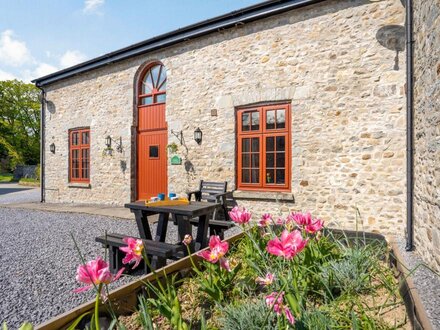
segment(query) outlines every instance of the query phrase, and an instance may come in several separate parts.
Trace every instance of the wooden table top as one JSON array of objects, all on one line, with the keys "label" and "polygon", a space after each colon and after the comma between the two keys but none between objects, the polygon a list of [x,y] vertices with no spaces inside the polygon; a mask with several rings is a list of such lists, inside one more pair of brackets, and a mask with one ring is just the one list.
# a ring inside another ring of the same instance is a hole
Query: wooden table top
[{"label": "wooden table top", "polygon": [[220,207],[220,204],[215,203],[203,202],[197,202],[193,201],[186,205],[162,206],[147,206],[142,200],[137,202],[129,203],[125,204],[125,207],[132,210],[138,210],[147,211],[153,213],[167,213],[186,216],[195,217],[213,212],[215,209]]}]

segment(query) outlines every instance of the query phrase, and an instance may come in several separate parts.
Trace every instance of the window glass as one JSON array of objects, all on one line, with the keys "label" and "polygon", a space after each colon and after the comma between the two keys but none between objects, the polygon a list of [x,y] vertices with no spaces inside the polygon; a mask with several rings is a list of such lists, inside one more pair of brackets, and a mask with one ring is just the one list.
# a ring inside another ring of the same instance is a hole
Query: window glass
[{"label": "window glass", "polygon": [[243,113],[242,116],[242,131],[249,131],[250,117],[250,113]]},{"label": "window glass", "polygon": [[276,128],[278,129],[285,128],[285,111],[284,109],[280,109],[276,111]]},{"label": "window glass", "polygon": [[266,129],[275,129],[275,110],[271,110],[266,112]]},{"label": "window glass", "polygon": [[277,153],[276,156],[276,167],[283,168],[285,167],[285,153]]},{"label": "window glass", "polygon": [[252,138],[252,147],[251,151],[254,152],[259,152],[259,138]]},{"label": "window glass", "polygon": [[274,157],[274,153],[267,153],[266,156],[266,167],[274,167],[275,165]]},{"label": "window glass", "polygon": [[89,144],[89,133],[87,132],[82,132],[82,144]]},{"label": "window glass", "polygon": [[260,116],[259,112],[253,112],[251,113],[252,123],[251,130],[259,130],[260,124]]},{"label": "window glass", "polygon": [[283,136],[277,136],[276,139],[276,150],[279,151],[284,151],[285,149],[285,137]]},{"label": "window glass", "polygon": [[73,132],[75,133],[72,133],[72,145],[78,145],[79,143],[79,137],[77,132]]},{"label": "window glass", "polygon": [[273,137],[267,137],[266,140],[266,151],[274,151],[274,142],[275,138]]},{"label": "window glass", "polygon": [[157,83],[159,76],[159,72],[161,68],[161,65],[155,65],[151,70],[151,72],[153,84],[154,87],[157,87]]},{"label": "window glass", "polygon": [[152,158],[158,158],[159,156],[159,146],[149,146],[149,157]]},{"label": "window glass", "polygon": [[242,167],[245,168],[249,168],[250,166],[250,154],[244,154],[243,152],[242,157]]},{"label": "window glass", "polygon": [[274,182],[274,170],[272,169],[267,169],[266,172],[266,183],[271,184],[275,183]]},{"label": "window glass", "polygon": [[160,94],[156,96],[156,103],[164,103],[166,100],[166,94]]},{"label": "window glass", "polygon": [[246,138],[242,140],[242,151],[245,152],[250,152],[250,140],[252,139]]},{"label": "window glass", "polygon": [[285,182],[285,170],[283,169],[277,169],[276,172],[276,184],[284,184]]},{"label": "window glass", "polygon": [[153,89],[153,84],[151,74],[152,73],[148,72],[145,77],[144,84],[143,82],[144,89],[142,94],[151,94]]},{"label": "window glass", "polygon": [[250,170],[248,169],[243,169],[242,172],[242,182],[245,183],[250,183]]},{"label": "window glass", "polygon": [[259,183],[259,169],[252,169],[251,172],[251,183]]},{"label": "window glass", "polygon": [[251,160],[252,158],[251,167],[254,168],[259,168],[259,153],[253,153],[251,157],[252,157]]},{"label": "window glass", "polygon": [[149,105],[153,103],[153,98],[152,96],[148,96],[141,99],[141,104],[144,105]]}]

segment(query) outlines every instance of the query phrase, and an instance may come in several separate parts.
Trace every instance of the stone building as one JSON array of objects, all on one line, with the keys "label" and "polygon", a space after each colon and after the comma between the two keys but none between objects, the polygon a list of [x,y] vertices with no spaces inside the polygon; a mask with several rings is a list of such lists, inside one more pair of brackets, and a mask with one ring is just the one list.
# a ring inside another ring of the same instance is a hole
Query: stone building
[{"label": "stone building", "polygon": [[[196,187],[200,179],[227,182],[239,204],[249,207],[256,214],[294,210],[308,210],[326,221],[342,227],[403,234],[406,214],[405,115],[405,10],[400,0],[307,0],[269,1],[153,38],[36,80],[36,84],[44,90],[46,101],[44,120],[44,197],[47,202],[102,203],[119,205],[162,192],[183,193]],[[179,147],[174,156],[165,146],[174,143]],[[195,142],[194,133],[198,128],[202,133],[201,141]]]},{"label": "stone building", "polygon": [[440,3],[436,1],[414,1],[414,8],[414,98],[414,181],[414,238],[416,246],[416,250],[423,260],[440,273]]}]

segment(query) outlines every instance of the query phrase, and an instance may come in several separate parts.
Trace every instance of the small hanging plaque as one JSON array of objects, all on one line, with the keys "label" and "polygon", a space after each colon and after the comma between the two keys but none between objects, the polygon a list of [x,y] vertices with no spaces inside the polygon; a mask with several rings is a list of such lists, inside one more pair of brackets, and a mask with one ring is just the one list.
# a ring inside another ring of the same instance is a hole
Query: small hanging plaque
[{"label": "small hanging plaque", "polygon": [[182,163],[181,157],[177,156],[179,155],[175,155],[171,157],[171,165],[181,165]]}]

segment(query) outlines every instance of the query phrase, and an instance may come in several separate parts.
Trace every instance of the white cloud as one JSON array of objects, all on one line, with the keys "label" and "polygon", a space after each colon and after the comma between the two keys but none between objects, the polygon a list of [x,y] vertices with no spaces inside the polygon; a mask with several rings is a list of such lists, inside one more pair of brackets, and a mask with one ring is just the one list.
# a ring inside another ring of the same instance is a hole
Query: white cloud
[{"label": "white cloud", "polygon": [[61,56],[60,61],[60,66],[64,68],[72,66],[85,61],[87,57],[82,53],[80,51],[74,50],[68,50]]},{"label": "white cloud", "polygon": [[2,70],[0,70],[0,81],[9,80],[17,79],[17,77],[10,73],[6,72]]},{"label": "white cloud", "polygon": [[31,75],[32,79],[38,78],[50,74],[59,70],[58,68],[52,65],[45,63],[39,63],[37,67],[32,71]]},{"label": "white cloud", "polygon": [[1,33],[0,38],[0,62],[7,65],[14,66],[18,67],[24,65],[33,61],[32,57],[25,43],[25,42],[14,39],[14,34],[12,30],[6,30]]},{"label": "white cloud", "polygon": [[85,0],[84,5],[83,12],[86,13],[97,13],[97,9],[103,5],[105,1],[106,0]]}]

